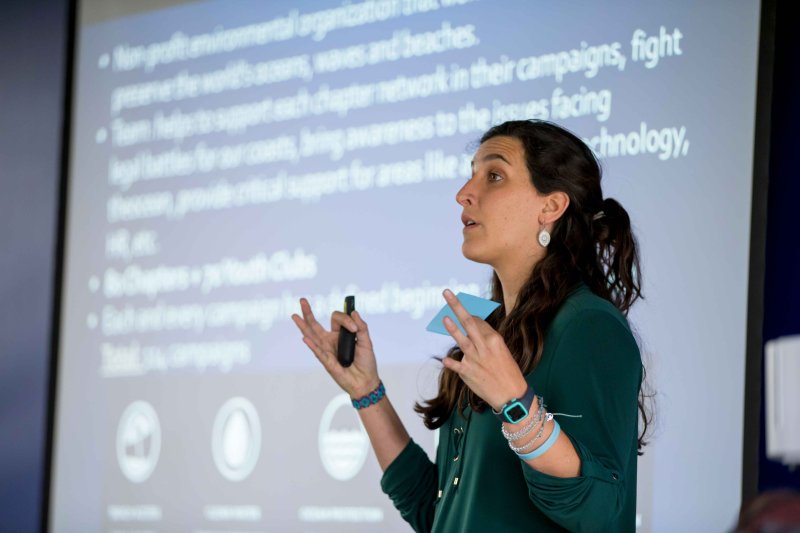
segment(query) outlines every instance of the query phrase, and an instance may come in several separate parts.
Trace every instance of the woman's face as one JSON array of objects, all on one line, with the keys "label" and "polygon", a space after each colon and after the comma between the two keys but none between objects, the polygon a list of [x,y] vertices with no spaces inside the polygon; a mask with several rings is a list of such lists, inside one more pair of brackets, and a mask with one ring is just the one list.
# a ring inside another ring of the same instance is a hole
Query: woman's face
[{"label": "woman's face", "polygon": [[462,252],[467,259],[493,266],[496,270],[515,265],[524,266],[536,261],[544,252],[537,240],[540,227],[538,218],[544,207],[545,197],[538,194],[532,183],[525,161],[523,145],[517,138],[498,135],[482,143],[476,152],[472,164],[472,177],[457,193],[456,200],[462,207],[463,237]]}]

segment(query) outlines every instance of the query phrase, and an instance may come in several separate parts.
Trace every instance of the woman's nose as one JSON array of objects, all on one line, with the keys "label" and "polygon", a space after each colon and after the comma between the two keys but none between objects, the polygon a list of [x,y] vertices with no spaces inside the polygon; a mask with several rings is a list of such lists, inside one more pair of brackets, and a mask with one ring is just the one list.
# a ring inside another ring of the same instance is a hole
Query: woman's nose
[{"label": "woman's nose", "polygon": [[472,185],[472,179],[469,179],[464,185],[457,193],[455,198],[458,204],[463,206],[470,205],[474,202],[474,193]]}]

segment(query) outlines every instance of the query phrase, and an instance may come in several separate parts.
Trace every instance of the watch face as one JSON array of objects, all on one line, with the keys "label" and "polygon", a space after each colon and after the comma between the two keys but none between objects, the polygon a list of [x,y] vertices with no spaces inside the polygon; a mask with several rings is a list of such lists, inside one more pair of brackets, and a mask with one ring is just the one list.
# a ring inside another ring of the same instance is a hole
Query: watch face
[{"label": "watch face", "polygon": [[516,423],[520,421],[525,418],[528,414],[527,410],[521,402],[516,401],[505,409],[504,413],[507,419],[512,423]]}]

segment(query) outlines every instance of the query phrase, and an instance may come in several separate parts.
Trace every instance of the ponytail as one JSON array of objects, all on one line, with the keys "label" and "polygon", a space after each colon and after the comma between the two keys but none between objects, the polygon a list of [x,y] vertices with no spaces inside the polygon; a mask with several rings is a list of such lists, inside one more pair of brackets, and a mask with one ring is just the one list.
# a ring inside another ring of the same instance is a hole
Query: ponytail
[{"label": "ponytail", "polygon": [[601,284],[606,290],[608,298],[625,315],[634,302],[641,297],[641,271],[639,267],[638,246],[632,230],[629,215],[619,202],[612,198],[607,198],[602,201],[602,209],[592,217],[592,228],[597,243],[596,272],[602,277]]}]

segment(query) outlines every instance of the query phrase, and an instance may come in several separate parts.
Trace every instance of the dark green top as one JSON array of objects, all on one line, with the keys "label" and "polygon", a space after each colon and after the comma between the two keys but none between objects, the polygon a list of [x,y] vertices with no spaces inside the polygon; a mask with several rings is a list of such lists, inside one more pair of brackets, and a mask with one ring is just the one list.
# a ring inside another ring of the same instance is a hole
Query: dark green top
[{"label": "dark green top", "polygon": [[580,477],[558,478],[537,471],[518,458],[508,445],[500,430],[500,421],[487,409],[480,413],[467,409],[463,417],[456,411],[441,428],[436,463],[432,463],[419,445],[411,441],[385,471],[380,484],[403,517],[418,532],[458,532],[635,531],[638,416],[637,400],[641,379],[641,359],[637,344],[623,315],[609,302],[594,294],[582,283],[567,298],[548,329],[541,362],[526,378],[538,395],[542,396],[549,412],[582,416],[578,418],[556,416],[562,430],[571,440],[581,461]]}]

